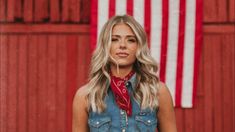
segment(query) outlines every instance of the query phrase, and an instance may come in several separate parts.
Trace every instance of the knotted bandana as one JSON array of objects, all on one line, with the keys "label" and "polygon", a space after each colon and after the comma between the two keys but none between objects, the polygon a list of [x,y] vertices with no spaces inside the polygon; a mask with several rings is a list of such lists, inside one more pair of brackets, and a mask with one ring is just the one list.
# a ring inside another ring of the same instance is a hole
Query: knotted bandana
[{"label": "knotted bandana", "polygon": [[131,116],[132,112],[132,107],[129,92],[128,94],[128,89],[126,87],[125,83],[131,78],[134,73],[134,71],[131,71],[128,75],[123,78],[117,77],[116,77],[111,74],[111,88],[114,94],[116,103],[118,104],[119,108],[120,108],[126,111],[127,115],[130,116]]}]

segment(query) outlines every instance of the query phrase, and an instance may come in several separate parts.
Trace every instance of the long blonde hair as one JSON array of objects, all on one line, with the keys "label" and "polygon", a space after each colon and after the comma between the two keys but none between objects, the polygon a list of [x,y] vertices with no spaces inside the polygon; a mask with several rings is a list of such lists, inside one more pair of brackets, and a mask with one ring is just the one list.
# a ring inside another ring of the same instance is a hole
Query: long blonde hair
[{"label": "long blonde hair", "polygon": [[91,66],[88,84],[86,88],[86,98],[89,105],[88,108],[92,108],[92,111],[100,113],[105,110],[106,106],[104,99],[107,93],[109,87],[110,77],[108,72],[110,64],[110,52],[111,42],[112,30],[115,25],[120,23],[124,23],[130,26],[137,38],[138,48],[136,54],[136,61],[134,64],[134,68],[136,72],[137,80],[137,87],[133,93],[134,97],[139,103],[142,109],[148,108],[153,109],[158,107],[158,100],[157,98],[159,79],[157,76],[157,71],[158,69],[157,64],[153,58],[151,57],[147,42],[147,36],[144,30],[140,24],[132,17],[127,15],[123,15],[121,16],[115,16],[108,20],[103,27],[99,36],[97,47],[92,56],[91,62]]}]

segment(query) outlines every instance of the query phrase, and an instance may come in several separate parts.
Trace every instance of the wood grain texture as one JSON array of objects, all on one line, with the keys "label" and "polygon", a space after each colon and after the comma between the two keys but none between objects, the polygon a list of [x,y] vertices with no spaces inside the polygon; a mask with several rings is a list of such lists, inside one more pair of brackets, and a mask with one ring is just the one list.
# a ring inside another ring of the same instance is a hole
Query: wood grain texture
[{"label": "wood grain texture", "polygon": [[66,119],[67,115],[66,110],[66,105],[67,101],[66,96],[66,88],[67,84],[66,79],[66,70],[67,64],[66,66],[67,58],[66,46],[67,44],[66,39],[66,35],[58,35],[57,37],[58,41],[57,48],[57,85],[57,94],[56,99],[58,103],[56,104],[58,109],[57,108],[56,115],[57,115],[56,122],[57,132],[65,132],[66,130]]},{"label": "wood grain texture", "polygon": [[24,22],[33,22],[33,17],[34,19],[33,14],[33,9],[34,11],[33,6],[33,0],[24,0],[24,3],[23,8],[24,6],[23,10],[24,14],[23,13],[24,18]]},{"label": "wood grain texture", "polygon": [[49,0],[50,2],[50,22],[60,22],[60,2],[59,4],[60,0]]},{"label": "wood grain texture", "polygon": [[8,108],[7,110],[8,105],[7,107],[8,96],[7,98],[8,86],[7,82],[8,80],[8,36],[2,35],[0,37],[0,43],[1,41],[0,48],[0,88],[0,118],[0,131],[3,132],[7,132],[8,129],[7,128],[8,123],[7,112]]},{"label": "wood grain texture", "polygon": [[34,21],[38,22],[42,22],[47,20],[48,22],[49,16],[49,12],[48,5],[49,7],[48,3],[49,4],[48,0],[35,0],[34,3],[35,7],[34,5],[34,15],[33,13],[34,17]]},{"label": "wood grain texture", "polygon": [[69,1],[71,0],[62,0],[62,22],[66,22],[69,21]]},{"label": "wood grain texture", "polygon": [[18,86],[17,76],[18,72],[17,70],[18,68],[18,58],[17,60],[18,52],[17,44],[18,39],[16,35],[12,35],[14,36],[9,37],[8,46],[9,44],[8,54],[9,52],[8,57],[9,61],[8,62],[9,69],[8,70],[8,82],[7,101],[7,113],[8,123],[7,127],[8,131],[17,131],[17,98],[18,92],[17,94],[18,88],[17,90]]},{"label": "wood grain texture", "polygon": [[15,13],[14,15],[15,11],[15,0],[7,0],[7,5],[6,3],[7,7],[7,21],[9,22],[13,22],[14,21]]},{"label": "wood grain texture", "polygon": [[22,19],[22,15],[23,11],[22,13],[23,9],[22,5],[23,1],[21,0],[15,0],[15,5],[14,14],[14,18],[21,19]]},{"label": "wood grain texture", "polygon": [[213,90],[213,94],[214,110],[214,114],[217,116],[214,116],[214,121],[213,119],[214,124],[217,124],[214,127],[214,132],[222,132],[223,130],[223,124],[222,110],[224,106],[220,97],[221,97],[222,89],[222,82],[217,80],[222,80],[222,75],[221,77],[222,69],[222,51],[221,53],[222,46],[221,39],[219,36],[215,38],[214,39],[216,43],[211,46],[213,47],[212,54],[212,67],[213,65],[212,72],[212,76],[213,84],[212,82]]},{"label": "wood grain texture", "polygon": [[27,95],[27,109],[28,117],[27,119],[28,131],[38,132],[38,117],[37,119],[38,111],[38,90],[39,92],[38,83],[39,83],[37,78],[38,70],[38,54],[37,47],[38,43],[37,38],[39,36],[31,35],[29,36],[28,53],[28,79],[27,86],[28,84]]},{"label": "wood grain texture", "polygon": [[17,113],[18,117],[17,119],[18,125],[18,132],[26,132],[27,130],[27,74],[28,76],[27,71],[28,66],[27,63],[27,55],[28,39],[27,35],[20,35],[18,41],[19,39],[18,48],[18,99],[17,97],[18,103],[18,107]]},{"label": "wood grain texture", "polygon": [[82,25],[64,24],[29,24],[0,24],[0,32],[5,34],[20,33],[28,33],[32,34],[39,33],[43,34],[48,33],[52,33],[57,34],[61,33],[74,34],[74,33],[79,34],[89,34],[90,26],[88,25],[80,24]]},{"label": "wood grain texture", "polygon": [[56,77],[57,75],[57,47],[57,39],[56,35],[50,35],[48,39],[48,42],[47,59],[48,57],[47,61],[48,65],[47,70],[48,75],[47,86],[47,92],[48,96],[47,103],[47,112],[48,116],[47,118],[48,132],[55,131],[57,131],[56,124],[56,109],[57,103],[61,103],[56,101],[57,87]]},{"label": "wood grain texture", "polygon": [[203,75],[204,77],[204,85],[203,83],[205,98],[204,102],[205,100],[204,113],[205,111],[204,118],[203,116],[205,123],[204,121],[205,126],[204,131],[206,132],[210,132],[214,131],[213,126],[213,94],[212,83],[213,85],[212,76],[212,69],[213,67],[211,62],[212,58],[212,50],[208,50],[211,48],[215,41],[212,41],[214,40],[209,38],[211,37],[205,37],[204,40],[204,50],[203,55],[204,55],[203,59],[203,63],[204,63],[203,67],[205,71]]},{"label": "wood grain texture", "polygon": [[67,37],[67,51],[67,67],[66,71],[67,77],[67,90],[66,92],[67,96],[66,100],[67,100],[66,108],[67,118],[66,127],[66,131],[72,131],[72,126],[71,128],[72,120],[72,105],[73,97],[77,88],[77,78],[79,77],[77,74],[78,68],[77,70],[78,61],[77,63],[78,46],[77,48],[78,41],[78,37],[75,35],[71,35]]},{"label": "wood grain texture", "polygon": [[0,0],[0,22],[5,22],[6,20],[6,0]]},{"label": "wood grain texture", "polygon": [[230,22],[235,23],[235,1],[233,0],[229,0],[228,7],[229,5],[229,20]]},{"label": "wood grain texture", "polygon": [[222,59],[223,57],[222,66],[222,80],[224,80],[222,83],[223,92],[222,101],[224,107],[223,108],[223,115],[222,113],[223,119],[223,124],[224,130],[222,131],[233,131],[234,113],[234,107],[232,102],[234,99],[234,93],[232,92],[234,88],[234,79],[235,81],[234,75],[235,73],[231,71],[234,71],[234,67],[235,67],[234,63],[235,53],[234,55],[235,49],[235,43],[234,45],[235,40],[233,35],[225,35],[223,36],[222,37],[223,43],[225,43],[222,48]]},{"label": "wood grain texture", "polygon": [[51,95],[47,92],[48,86],[48,81],[46,80],[50,79],[48,77],[48,65],[47,61],[48,53],[48,36],[44,35],[40,35],[39,39],[38,40],[38,48],[37,46],[38,52],[38,82],[41,82],[37,84],[39,89],[38,94],[38,102],[41,102],[39,103],[38,104],[38,129],[39,131],[48,132],[47,130],[48,126],[47,120],[48,116],[48,103],[47,105],[48,97]]},{"label": "wood grain texture", "polygon": [[70,14],[70,21],[75,22],[79,22],[80,20],[80,12],[81,4],[81,0],[70,0],[69,6],[70,12],[69,16]]}]

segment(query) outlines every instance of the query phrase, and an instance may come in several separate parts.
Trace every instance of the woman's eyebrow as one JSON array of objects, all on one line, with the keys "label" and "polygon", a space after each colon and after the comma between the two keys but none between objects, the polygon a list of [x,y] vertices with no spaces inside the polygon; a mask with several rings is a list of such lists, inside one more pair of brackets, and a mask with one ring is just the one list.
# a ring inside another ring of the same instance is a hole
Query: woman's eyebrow
[{"label": "woman's eyebrow", "polygon": [[[123,37],[132,37],[136,38],[136,36],[134,35],[124,35]],[[121,35],[112,35],[112,37],[122,37]]]}]

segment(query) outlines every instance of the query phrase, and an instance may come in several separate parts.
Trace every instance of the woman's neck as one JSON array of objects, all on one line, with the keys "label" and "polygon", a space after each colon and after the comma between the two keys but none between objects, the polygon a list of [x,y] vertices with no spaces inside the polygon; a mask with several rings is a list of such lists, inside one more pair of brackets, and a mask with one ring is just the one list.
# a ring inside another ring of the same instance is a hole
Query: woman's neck
[{"label": "woman's neck", "polygon": [[116,65],[111,65],[110,68],[112,74],[117,77],[123,78],[131,72],[133,68],[133,66],[121,67],[119,67],[119,71]]}]

